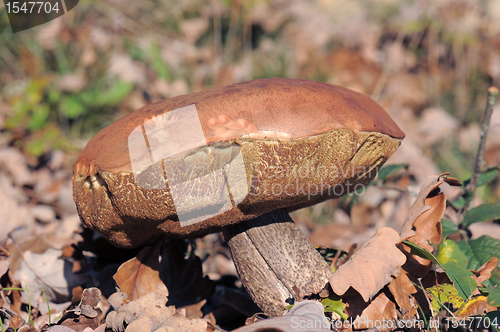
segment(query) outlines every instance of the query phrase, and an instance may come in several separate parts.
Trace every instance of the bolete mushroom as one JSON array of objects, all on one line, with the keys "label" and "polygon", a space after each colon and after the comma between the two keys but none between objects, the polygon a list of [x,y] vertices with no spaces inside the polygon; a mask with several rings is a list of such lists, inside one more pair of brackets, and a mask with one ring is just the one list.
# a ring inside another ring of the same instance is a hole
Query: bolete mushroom
[{"label": "bolete mushroom", "polygon": [[148,105],[122,118],[102,130],[89,141],[73,168],[74,199],[82,222],[117,246],[132,247],[150,243],[161,235],[173,238],[193,238],[221,230],[229,245],[239,276],[248,292],[263,311],[272,316],[281,315],[288,303],[322,292],[332,271],[289,217],[287,210],[313,205],[327,199],[342,196],[366,184],[374,178],[379,168],[397,148],[404,135],[387,113],[374,101],[363,95],[338,86],[308,80],[273,78],[248,81],[172,98]]}]

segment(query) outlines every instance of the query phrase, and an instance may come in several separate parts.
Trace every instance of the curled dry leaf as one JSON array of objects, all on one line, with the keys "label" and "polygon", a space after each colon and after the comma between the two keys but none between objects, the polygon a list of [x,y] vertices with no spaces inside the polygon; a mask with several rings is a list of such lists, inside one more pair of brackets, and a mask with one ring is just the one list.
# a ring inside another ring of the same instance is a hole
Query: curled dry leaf
[{"label": "curled dry leaf", "polygon": [[96,307],[102,299],[101,291],[97,288],[93,287],[88,289],[83,290],[82,300],[75,310],[75,312],[85,316],[89,318],[93,318],[97,317],[98,313],[95,309],[100,310]]},{"label": "curled dry leaf", "polygon": [[130,300],[135,300],[146,294],[153,292],[167,296],[169,295],[168,289],[160,278],[159,275],[160,262],[159,262],[161,247],[161,241],[157,241],[153,246],[148,246],[144,248],[134,257],[121,265],[113,277],[121,291],[125,293]]},{"label": "curled dry leaf", "polygon": [[94,287],[83,290],[82,298],[78,306],[74,309],[64,311],[62,316],[57,325],[73,329],[74,331],[79,332],[89,329],[93,330],[99,328],[100,323],[103,318],[102,310],[98,306],[102,299],[101,291],[97,288]]},{"label": "curled dry leaf", "polygon": [[497,257],[493,257],[484,264],[476,271],[472,271],[474,275],[473,278],[478,284],[480,284],[485,281],[491,278],[491,273],[498,265],[499,261]]},{"label": "curled dry leaf", "polygon": [[[414,243],[427,250],[433,252],[435,248],[431,245],[436,245],[440,243],[442,234],[441,219],[444,213],[446,206],[446,195],[440,191],[439,186],[445,182],[451,185],[461,185],[459,181],[453,178],[447,177],[448,173],[444,173],[437,177],[429,177],[419,193],[407,217],[400,234],[400,241],[407,240]],[[402,243],[398,246],[408,259],[402,269],[416,277],[423,277],[428,273],[432,265],[432,261],[416,256],[410,254],[411,249]]]},{"label": "curled dry leaf", "polygon": [[430,206],[427,206],[425,201],[429,194],[445,182],[452,186],[461,186],[460,181],[454,178],[448,177],[449,173],[444,173],[439,176],[432,176],[428,178],[422,187],[417,197],[408,214],[404,224],[400,233],[400,241],[406,240],[410,237],[415,235],[415,231],[413,229],[414,225],[414,221],[424,212],[430,209]]},{"label": "curled dry leaf", "polygon": [[[408,241],[416,244],[430,252],[434,252],[434,245],[440,244],[442,233],[442,229],[440,220],[444,213],[446,206],[446,196],[444,193],[440,193],[435,196],[431,196],[434,191],[425,199],[425,205],[427,209],[417,217],[413,224],[415,235],[409,237]],[[407,260],[403,268],[407,272],[413,276],[418,277],[423,277],[429,272],[432,266],[432,261],[415,255],[411,255],[411,248],[402,243],[397,245],[406,256]]]},{"label": "curled dry leaf", "polygon": [[366,303],[387,284],[392,280],[391,276],[396,275],[400,272],[399,267],[403,265],[406,260],[405,255],[395,246],[399,241],[399,236],[397,232],[391,228],[383,227],[378,230],[371,239],[364,244],[351,258],[336,271],[330,279],[330,283],[334,292],[339,295],[343,295],[350,287],[354,288],[362,297]]}]

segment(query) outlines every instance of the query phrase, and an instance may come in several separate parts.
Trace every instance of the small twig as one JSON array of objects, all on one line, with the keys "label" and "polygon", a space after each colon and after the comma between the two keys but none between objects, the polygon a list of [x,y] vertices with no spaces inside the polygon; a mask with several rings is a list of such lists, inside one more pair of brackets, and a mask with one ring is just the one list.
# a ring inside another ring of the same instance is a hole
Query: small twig
[{"label": "small twig", "polygon": [[431,317],[434,317],[435,315],[435,313],[432,307],[432,305],[425,288],[422,283],[420,278],[418,280],[421,290],[423,290],[425,298],[426,298],[429,308],[431,312]]},{"label": "small twig", "polygon": [[[479,175],[481,171],[484,164],[484,156],[487,136],[489,128],[494,105],[496,101],[496,98],[499,93],[499,89],[493,86],[488,89],[487,102],[485,111],[481,127],[481,133],[479,147],[477,155],[473,174],[469,183],[466,189],[466,191],[470,193],[470,197],[473,198],[474,196],[478,181]],[[464,206],[460,214],[463,215],[468,208],[468,206]]]},{"label": "small twig", "polygon": [[347,257],[351,257],[354,253],[357,247],[357,245],[358,244],[354,243],[350,246]]},{"label": "small twig", "polygon": [[232,2],[230,17],[229,29],[226,37],[226,41],[224,50],[223,55],[223,60],[227,63],[231,62],[233,56],[237,33],[238,24],[238,20],[240,15],[240,11],[242,8],[241,2],[238,0]]},{"label": "small twig", "polygon": [[[385,62],[382,72],[379,77],[373,90],[371,96],[371,98],[377,101],[379,99],[383,89],[385,86],[389,77],[393,70],[393,62],[390,58],[390,52],[389,55],[388,61]],[[402,48],[404,40],[407,34],[400,29],[393,44],[390,46],[393,48]]]},{"label": "small twig", "polygon": [[335,268],[335,264],[336,264],[340,256],[341,252],[342,251],[338,250],[337,251],[335,255],[330,264],[330,268],[333,272],[333,268]]},{"label": "small twig", "polygon": [[409,194],[409,191],[406,189],[404,189],[396,187],[384,185],[376,185],[379,189],[392,190],[394,190],[399,192],[403,194]]}]

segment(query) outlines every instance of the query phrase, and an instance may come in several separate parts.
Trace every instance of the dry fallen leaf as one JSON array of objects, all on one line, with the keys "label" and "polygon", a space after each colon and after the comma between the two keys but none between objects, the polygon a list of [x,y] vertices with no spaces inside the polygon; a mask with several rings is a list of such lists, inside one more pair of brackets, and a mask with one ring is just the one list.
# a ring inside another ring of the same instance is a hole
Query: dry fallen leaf
[{"label": "dry fallen leaf", "polygon": [[[440,191],[439,186],[445,182],[453,186],[461,185],[459,181],[453,178],[447,177],[448,173],[444,173],[437,177],[435,176],[429,177],[426,182],[422,187],[408,215],[400,233],[401,241],[406,240],[410,241],[431,252],[435,251],[433,246],[440,243],[442,234],[441,219],[446,208],[446,195]],[[409,274],[416,277],[423,277],[428,273],[432,265],[432,261],[417,256],[411,255],[411,249],[404,244],[400,244],[399,247],[406,256],[407,260],[403,268]]]},{"label": "dry fallen leaf", "polygon": [[5,274],[6,274],[9,269],[10,263],[10,261],[6,260],[0,260],[0,277],[1,277]]},{"label": "dry fallen leaf", "polygon": [[63,326],[59,326],[57,325],[52,327],[51,327],[45,330],[45,331],[50,332],[77,332],[71,328]]},{"label": "dry fallen leaf", "polygon": [[427,197],[425,200],[425,205],[430,207],[430,208],[417,217],[413,224],[416,234],[408,238],[407,240],[416,244],[432,252],[434,248],[433,245],[437,245],[440,243],[442,234],[442,229],[440,221],[446,206],[446,195],[443,193],[439,193],[433,197],[434,189]]},{"label": "dry fallen leaf", "polygon": [[116,311],[112,311],[107,315],[106,320],[107,327],[114,331],[139,332],[169,331],[184,332],[205,332],[207,327],[207,322],[201,319],[189,319],[185,317],[185,310],[180,309],[176,310],[174,306],[165,306],[168,300],[166,296],[156,293],[150,293],[143,296],[136,300],[126,303],[124,293],[114,293],[109,299]]},{"label": "dry fallen leaf", "polygon": [[[34,220],[26,204],[27,199],[11,179],[4,173],[0,172],[0,214],[1,218],[0,237],[0,242],[4,242],[6,239],[9,232],[18,227],[33,224]],[[0,152],[0,158],[1,156],[1,150]]]},{"label": "dry fallen leaf", "polygon": [[408,277],[407,273],[401,272],[388,286],[388,290],[390,291],[394,298],[404,319],[409,319],[415,316],[417,312],[417,304],[412,294],[417,293],[417,289]]},{"label": "dry fallen leaf", "polygon": [[83,315],[90,318],[94,318],[98,316],[99,312],[95,310],[101,310],[97,308],[98,304],[102,301],[102,296],[101,291],[97,288],[93,287],[88,289],[83,290],[82,300],[81,300],[79,305],[74,309],[75,313]]},{"label": "dry fallen leaf", "polygon": [[101,325],[97,328],[94,330],[93,330],[90,328],[86,328],[86,329],[82,331],[85,332],[105,332],[106,325],[104,324]]},{"label": "dry fallen leaf", "polygon": [[491,278],[491,273],[498,265],[499,261],[497,257],[493,257],[484,264],[476,271],[472,271],[474,275],[473,277],[475,281],[479,284]]},{"label": "dry fallen leaf", "polygon": [[159,275],[160,262],[159,262],[161,247],[161,241],[157,241],[155,245],[145,247],[134,257],[121,265],[113,277],[121,291],[127,294],[128,297],[131,301],[137,299],[146,294],[153,292],[167,296],[169,295],[168,289],[160,278]]},{"label": "dry fallen leaf", "polygon": [[[415,235],[409,237],[407,240],[420,246],[430,252],[434,252],[434,245],[440,244],[442,233],[442,229],[440,220],[444,213],[446,206],[446,195],[441,192],[434,196],[433,195],[436,191],[436,189],[430,192],[425,201],[425,207],[427,208],[423,213],[419,215],[413,223],[413,227]],[[432,266],[432,261],[421,257],[410,254],[412,249],[402,243],[398,246],[408,259],[402,269],[416,277],[423,277],[429,272]]]},{"label": "dry fallen leaf", "polygon": [[24,325],[24,326],[17,330],[17,332],[38,332],[38,331],[35,327],[26,325]]},{"label": "dry fallen leaf", "polygon": [[[40,285],[42,285],[48,300],[55,303],[60,303],[72,300],[72,288],[92,282],[87,274],[72,274],[72,263],[60,258],[62,255],[62,250],[48,249],[44,254],[35,254],[27,250],[23,255],[24,260],[21,265],[15,276],[16,280],[20,281],[22,286],[30,290],[31,302],[42,294],[42,289]],[[28,304],[27,292],[23,291],[23,302]],[[40,303],[41,306],[46,305],[44,299]],[[51,309],[55,307],[51,305]]]},{"label": "dry fallen leaf", "polygon": [[[44,330],[47,332],[79,332],[69,327],[56,325],[57,326],[50,327],[48,330]],[[96,329],[92,329],[89,327],[86,328],[81,331],[84,332],[105,332],[106,325],[104,323],[97,328]]]},{"label": "dry fallen leaf", "polygon": [[21,187],[26,184],[31,184],[33,181],[33,176],[30,171],[28,165],[27,160],[19,150],[13,147],[5,147],[0,150],[0,168],[4,170],[9,174],[11,179],[18,186],[16,187]]},{"label": "dry fallen leaf", "polygon": [[23,324],[23,319],[19,316],[13,316],[9,321],[9,322],[8,326],[15,330],[19,329]]},{"label": "dry fallen leaf", "polygon": [[495,307],[490,305],[486,296],[479,296],[473,298],[466,302],[464,306],[454,314],[458,317],[482,316],[491,311],[495,311],[498,309]]},{"label": "dry fallen leaf", "polygon": [[98,328],[103,316],[102,310],[97,306],[102,300],[101,291],[97,288],[93,287],[84,290],[83,292],[82,299],[77,307],[71,310],[65,310],[62,317],[58,322],[58,326],[63,326],[71,329],[77,332],[82,332],[88,329],[92,331]]},{"label": "dry fallen leaf", "polygon": [[[380,292],[373,300],[366,302],[359,295],[352,291],[348,291],[343,299],[348,304],[346,310],[350,318],[354,319],[352,326],[355,329],[363,329],[376,328],[380,331],[387,331],[383,327],[392,323],[392,320],[398,318],[395,303],[389,299],[385,292]],[[378,326],[381,324],[386,324],[384,325]]]},{"label": "dry fallen leaf", "polygon": [[399,273],[399,267],[404,264],[406,260],[405,255],[395,246],[399,241],[399,236],[397,232],[391,228],[383,227],[378,230],[371,239],[364,244],[346,263],[339,267],[330,279],[330,283],[334,292],[339,295],[343,295],[350,287],[354,288],[363,298],[366,303],[387,284],[392,280],[391,276]]},{"label": "dry fallen leaf", "polygon": [[428,178],[422,187],[415,201],[408,214],[404,224],[400,233],[400,241],[403,241],[416,234],[413,229],[415,220],[423,213],[432,207],[427,205],[425,201],[429,194],[445,182],[452,186],[461,186],[461,182],[454,178],[448,177],[449,173],[444,173],[439,176],[432,176]]},{"label": "dry fallen leaf", "polygon": [[201,302],[179,308],[184,310],[186,314],[186,318],[201,318],[204,316],[202,311],[202,307],[206,304],[207,300],[206,300],[199,301]]}]

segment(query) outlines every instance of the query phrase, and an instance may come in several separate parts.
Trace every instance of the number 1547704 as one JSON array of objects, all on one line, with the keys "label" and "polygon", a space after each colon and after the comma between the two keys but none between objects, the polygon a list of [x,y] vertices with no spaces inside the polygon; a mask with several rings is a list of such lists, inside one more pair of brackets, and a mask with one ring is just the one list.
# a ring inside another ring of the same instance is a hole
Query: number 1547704
[{"label": "number 1547704", "polygon": [[7,2],[6,5],[7,13],[15,13],[13,14],[22,13],[44,13],[42,12],[49,13],[54,12],[58,13],[60,9],[57,1],[53,4],[50,2],[29,2],[25,1],[23,2]]}]

